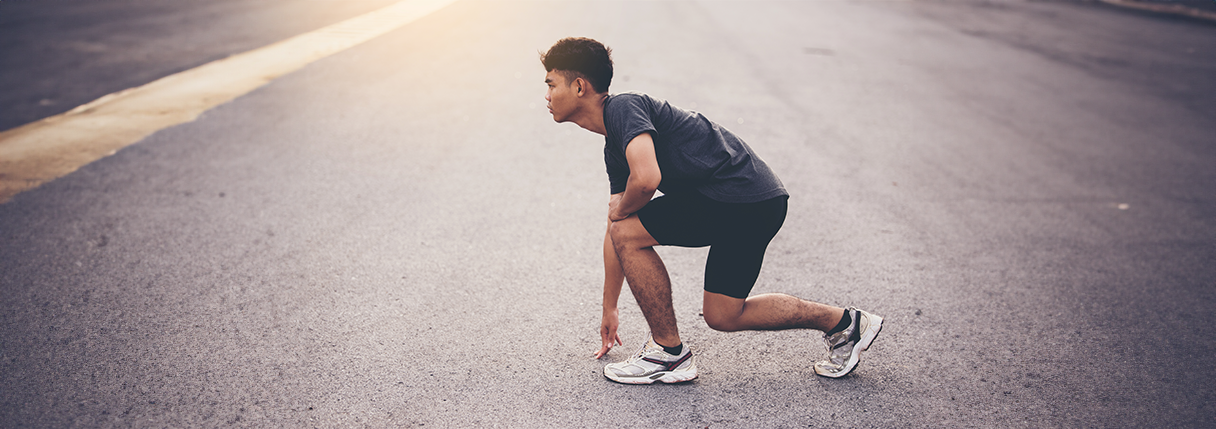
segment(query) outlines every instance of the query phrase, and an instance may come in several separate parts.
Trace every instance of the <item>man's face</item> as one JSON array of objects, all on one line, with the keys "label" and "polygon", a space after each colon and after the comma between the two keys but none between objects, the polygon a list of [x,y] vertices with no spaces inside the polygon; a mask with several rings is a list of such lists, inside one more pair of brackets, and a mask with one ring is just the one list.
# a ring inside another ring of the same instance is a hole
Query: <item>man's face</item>
[{"label": "man's face", "polygon": [[568,82],[565,76],[556,70],[547,72],[545,81],[548,87],[545,98],[547,102],[547,106],[555,121],[559,123],[568,121],[576,109],[577,103],[577,94],[572,82]]}]

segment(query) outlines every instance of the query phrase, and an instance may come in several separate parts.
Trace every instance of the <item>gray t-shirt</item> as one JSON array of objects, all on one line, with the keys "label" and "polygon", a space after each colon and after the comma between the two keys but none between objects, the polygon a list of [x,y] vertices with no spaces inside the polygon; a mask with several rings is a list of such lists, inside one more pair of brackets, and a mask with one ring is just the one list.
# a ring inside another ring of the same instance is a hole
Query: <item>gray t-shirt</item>
[{"label": "gray t-shirt", "polygon": [[659,188],[665,195],[696,191],[713,200],[730,203],[751,203],[788,195],[780,180],[747,144],[729,131],[698,113],[684,110],[642,93],[628,92],[610,96],[604,103],[604,120],[606,128],[605,160],[612,194],[624,192],[629,174],[629,169],[624,150],[632,139],[645,132],[651,133],[662,178]]}]

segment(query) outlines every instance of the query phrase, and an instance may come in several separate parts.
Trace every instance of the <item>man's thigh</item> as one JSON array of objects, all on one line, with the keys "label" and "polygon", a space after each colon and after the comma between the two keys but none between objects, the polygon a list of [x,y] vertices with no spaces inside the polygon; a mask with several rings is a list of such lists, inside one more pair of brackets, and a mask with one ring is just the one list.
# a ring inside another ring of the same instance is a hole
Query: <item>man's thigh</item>
[{"label": "man's thigh", "polygon": [[721,213],[713,207],[715,202],[699,194],[691,194],[663,195],[652,200],[637,213],[637,218],[658,244],[686,247],[702,247],[711,245],[714,240],[714,232],[718,225]]},{"label": "man's thigh", "polygon": [[661,196],[651,201],[636,213],[643,226],[659,244],[686,247],[701,247],[724,243],[754,242],[766,246],[783,224],[786,213],[786,197],[780,197],[756,203],[735,204],[718,202],[694,192],[686,194],[671,194]]},{"label": "man's thigh", "polygon": [[720,203],[697,194],[692,196],[682,195],[665,195],[654,200],[638,212],[638,218],[658,244],[691,247],[711,246],[705,273],[705,290],[740,299],[748,296],[759,274],[767,246],[782,225],[786,214],[786,197],[781,197],[757,203],[741,204]]}]

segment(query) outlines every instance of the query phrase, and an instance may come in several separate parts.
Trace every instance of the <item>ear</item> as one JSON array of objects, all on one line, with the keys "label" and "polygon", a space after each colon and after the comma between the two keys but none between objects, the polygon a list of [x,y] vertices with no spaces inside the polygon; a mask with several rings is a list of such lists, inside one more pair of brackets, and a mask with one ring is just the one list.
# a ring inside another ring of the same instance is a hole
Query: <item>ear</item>
[{"label": "ear", "polygon": [[586,93],[585,89],[589,88],[588,83],[584,79],[580,77],[575,79],[576,92],[580,97],[585,91]]}]

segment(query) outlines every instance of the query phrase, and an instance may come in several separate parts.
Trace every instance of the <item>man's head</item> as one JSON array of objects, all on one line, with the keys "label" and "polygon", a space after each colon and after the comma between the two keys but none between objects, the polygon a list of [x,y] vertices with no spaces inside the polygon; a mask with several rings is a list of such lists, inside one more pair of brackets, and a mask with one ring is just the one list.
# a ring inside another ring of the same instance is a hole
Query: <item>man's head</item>
[{"label": "man's head", "polygon": [[556,122],[573,121],[586,128],[596,120],[596,110],[602,107],[602,103],[607,94],[612,75],[612,63],[609,49],[595,40],[584,38],[564,38],[553,45],[547,53],[541,54],[541,60],[547,71],[545,82],[549,86],[545,98],[550,112]]},{"label": "man's head", "polygon": [[547,72],[557,72],[563,75],[567,83],[574,83],[576,79],[583,79],[589,86],[586,90],[592,90],[597,93],[604,93],[608,92],[613,74],[613,64],[611,58],[611,50],[599,42],[592,39],[579,37],[577,38],[565,38],[558,41],[545,53],[541,54],[541,60]]}]

